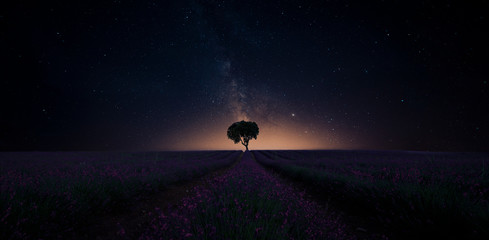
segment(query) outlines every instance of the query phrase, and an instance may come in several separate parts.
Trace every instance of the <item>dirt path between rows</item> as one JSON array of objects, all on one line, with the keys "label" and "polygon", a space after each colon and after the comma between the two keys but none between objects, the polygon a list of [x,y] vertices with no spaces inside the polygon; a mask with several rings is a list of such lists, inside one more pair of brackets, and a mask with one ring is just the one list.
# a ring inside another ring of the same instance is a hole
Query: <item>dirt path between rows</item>
[{"label": "dirt path between rows", "polygon": [[341,210],[340,204],[334,202],[330,196],[328,196],[321,192],[319,192],[312,187],[306,184],[292,180],[284,176],[272,169],[264,166],[258,163],[253,153],[252,154],[252,158],[263,168],[270,174],[286,184],[291,186],[301,192],[306,192],[307,199],[313,201],[317,203],[321,206],[327,209],[332,209],[341,219],[347,226],[349,232],[355,236],[360,240],[369,240],[388,239],[392,239],[389,237],[386,238],[384,232],[383,234],[378,226],[374,226],[370,223],[364,219],[356,216],[353,216]]},{"label": "dirt path between rows", "polygon": [[[96,217],[90,225],[78,232],[74,239],[80,240],[109,239],[137,239],[149,225],[153,217],[149,212],[155,212],[156,208],[162,209],[164,213],[167,209],[178,206],[181,200],[194,194],[192,190],[197,187],[207,188],[208,182],[210,182],[205,180],[222,176],[228,171],[236,166],[242,159],[244,153],[230,166],[216,170],[196,179],[189,181],[172,185],[165,191],[157,194],[148,196],[135,205],[118,214]],[[375,239],[381,239],[378,233],[371,232],[366,225],[365,221],[354,217],[349,216],[336,208],[323,198],[318,198],[314,192],[305,185],[291,180],[262,165],[257,162],[266,172],[281,182],[300,192],[306,192],[307,199],[315,202],[324,209],[332,209],[334,213],[338,215],[347,226],[347,230],[358,239],[364,239],[368,240]],[[256,162],[255,156],[250,151],[252,159]]]},{"label": "dirt path between rows", "polygon": [[262,166],[254,160],[250,152],[245,152],[238,165],[227,171],[222,175],[208,180],[210,185],[203,185],[195,190],[195,195],[183,200],[182,205],[167,214],[155,216],[147,230],[143,235],[143,239],[156,239],[192,237],[192,239],[285,239],[359,239],[346,226],[333,209],[321,206],[314,201],[306,199],[303,191],[284,181],[276,175],[269,172]]},{"label": "dirt path between rows", "polygon": [[175,206],[184,198],[193,194],[191,190],[198,186],[206,186],[207,181],[204,179],[213,178],[222,175],[241,161],[241,159],[244,153],[242,153],[234,163],[230,166],[219,169],[206,174],[193,180],[175,184],[168,186],[165,191],[152,195],[147,196],[141,200],[135,205],[128,208],[123,212],[116,214],[96,217],[90,225],[77,232],[73,239],[82,240],[131,239],[137,239],[148,225],[152,217],[147,213],[152,212],[157,208],[162,209],[164,213],[165,210]]}]

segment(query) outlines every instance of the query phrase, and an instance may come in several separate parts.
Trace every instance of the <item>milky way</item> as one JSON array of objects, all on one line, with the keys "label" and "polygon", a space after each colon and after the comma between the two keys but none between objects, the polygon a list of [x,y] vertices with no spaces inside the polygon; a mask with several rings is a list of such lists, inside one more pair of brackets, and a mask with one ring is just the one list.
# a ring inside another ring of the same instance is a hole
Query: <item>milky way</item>
[{"label": "milky way", "polygon": [[211,0],[143,1],[98,1],[94,2],[26,1],[5,4],[0,9],[0,96],[0,150],[160,150],[243,149],[226,138],[226,129],[234,122],[242,120],[256,121],[260,128],[258,139],[250,142],[250,149],[389,149],[447,151],[487,151],[489,144],[489,110],[487,75],[489,51],[488,22],[489,3],[452,1],[437,3],[426,1],[393,2],[389,1],[235,1]]}]

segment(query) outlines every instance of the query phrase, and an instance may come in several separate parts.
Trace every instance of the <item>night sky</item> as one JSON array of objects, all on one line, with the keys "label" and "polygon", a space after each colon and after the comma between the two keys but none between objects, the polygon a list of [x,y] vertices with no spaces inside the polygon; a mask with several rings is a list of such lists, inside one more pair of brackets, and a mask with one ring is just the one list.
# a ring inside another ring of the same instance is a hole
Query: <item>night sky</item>
[{"label": "night sky", "polygon": [[0,4],[0,151],[36,150],[153,150],[244,149],[243,145],[236,145],[226,137],[226,130],[234,122],[241,120],[255,121],[261,129],[257,140],[250,141],[250,149],[366,149],[450,151],[489,151],[489,1],[223,1],[210,0],[154,1],[19,1]]}]

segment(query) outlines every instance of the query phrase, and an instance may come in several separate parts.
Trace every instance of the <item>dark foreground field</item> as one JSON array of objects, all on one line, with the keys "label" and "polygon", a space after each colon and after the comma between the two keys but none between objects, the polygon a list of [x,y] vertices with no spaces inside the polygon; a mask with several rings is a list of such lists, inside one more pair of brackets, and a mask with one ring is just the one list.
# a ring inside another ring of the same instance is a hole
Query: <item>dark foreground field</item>
[{"label": "dark foreground field", "polygon": [[239,151],[202,151],[198,152],[96,152],[0,153],[0,239],[226,239],[485,239],[489,239],[489,177],[486,169],[489,162],[489,154],[477,153],[445,153],[350,151],[255,151],[243,153]]}]

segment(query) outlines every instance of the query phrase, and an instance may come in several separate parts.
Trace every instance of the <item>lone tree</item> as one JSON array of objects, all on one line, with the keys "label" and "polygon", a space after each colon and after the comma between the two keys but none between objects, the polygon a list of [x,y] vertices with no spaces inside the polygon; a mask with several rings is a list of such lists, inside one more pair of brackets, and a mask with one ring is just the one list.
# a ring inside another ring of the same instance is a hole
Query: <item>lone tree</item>
[{"label": "lone tree", "polygon": [[257,139],[257,135],[259,134],[259,129],[256,123],[254,122],[243,121],[245,120],[242,121],[233,123],[228,129],[227,132],[227,137],[232,140],[236,144],[240,142],[246,147],[246,151],[248,151],[248,146],[249,142],[252,138]]}]

